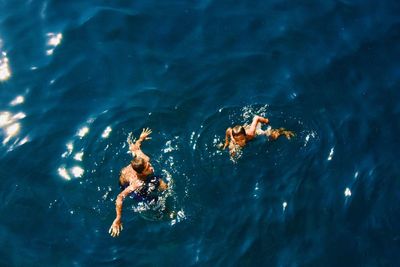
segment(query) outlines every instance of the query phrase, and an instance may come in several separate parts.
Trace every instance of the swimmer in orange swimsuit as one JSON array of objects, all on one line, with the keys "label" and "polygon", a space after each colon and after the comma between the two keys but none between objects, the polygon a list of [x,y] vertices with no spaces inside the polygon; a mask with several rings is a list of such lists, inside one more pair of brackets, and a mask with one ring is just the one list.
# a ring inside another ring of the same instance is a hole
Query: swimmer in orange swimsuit
[{"label": "swimmer in orange swimsuit", "polygon": [[294,136],[294,132],[287,130],[283,128],[273,129],[269,126],[266,130],[262,130],[261,127],[262,124],[269,124],[269,119],[256,115],[253,119],[251,125],[237,125],[232,128],[231,127],[226,130],[225,144],[223,145],[222,149],[226,149],[226,147],[229,147],[230,156],[233,157],[248,143],[246,142],[253,140],[256,136],[261,135],[266,135],[271,140],[277,140],[280,136],[284,136],[289,139]]}]

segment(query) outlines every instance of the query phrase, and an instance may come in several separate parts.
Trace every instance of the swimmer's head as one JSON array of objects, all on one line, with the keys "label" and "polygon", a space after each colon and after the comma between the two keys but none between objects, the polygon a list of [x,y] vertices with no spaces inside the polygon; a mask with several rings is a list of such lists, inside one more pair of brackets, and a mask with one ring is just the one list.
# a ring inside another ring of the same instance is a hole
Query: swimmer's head
[{"label": "swimmer's head", "polygon": [[233,126],[232,132],[232,136],[237,145],[238,145],[241,147],[245,146],[246,142],[246,132],[244,127],[239,125],[234,127]]},{"label": "swimmer's head", "polygon": [[145,168],[145,162],[143,158],[139,157],[136,156],[131,162],[131,165],[134,170],[138,173],[141,173]]},{"label": "swimmer's head", "polygon": [[154,171],[154,170],[150,163],[142,158],[137,156],[131,161],[131,165],[134,170],[138,173],[144,175],[149,175],[153,173]]},{"label": "swimmer's head", "polygon": [[244,135],[245,137],[246,133],[245,128],[243,126],[239,125],[236,126],[232,128],[232,133],[233,137],[240,136],[240,135]]}]

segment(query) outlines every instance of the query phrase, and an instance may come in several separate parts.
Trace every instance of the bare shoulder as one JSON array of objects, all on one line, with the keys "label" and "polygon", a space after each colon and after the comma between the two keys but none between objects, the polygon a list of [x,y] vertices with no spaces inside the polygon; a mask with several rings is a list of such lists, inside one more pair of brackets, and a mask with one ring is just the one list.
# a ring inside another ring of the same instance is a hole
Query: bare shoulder
[{"label": "bare shoulder", "polygon": [[134,144],[130,144],[129,148],[131,152],[133,152],[140,149],[138,145]]},{"label": "bare shoulder", "polygon": [[128,182],[133,178],[137,176],[136,175],[135,172],[131,166],[132,165],[128,165],[122,169],[120,173],[120,181],[121,183]]},{"label": "bare shoulder", "polygon": [[127,173],[127,171],[128,173],[131,166],[129,165],[125,166],[125,167],[121,169],[120,174],[122,175]]},{"label": "bare shoulder", "polygon": [[249,127],[247,128],[245,128],[246,136],[246,140],[252,140],[255,136],[255,134],[253,130]]}]

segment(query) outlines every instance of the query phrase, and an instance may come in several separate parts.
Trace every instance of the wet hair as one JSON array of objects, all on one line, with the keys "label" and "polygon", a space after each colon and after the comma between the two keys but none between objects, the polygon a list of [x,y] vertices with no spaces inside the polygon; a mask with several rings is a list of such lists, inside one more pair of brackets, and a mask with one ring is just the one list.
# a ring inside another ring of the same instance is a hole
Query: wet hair
[{"label": "wet hair", "polygon": [[246,135],[246,132],[244,127],[240,125],[238,125],[232,128],[232,135],[234,136],[243,135],[241,134]]},{"label": "wet hair", "polygon": [[135,157],[131,162],[131,165],[134,170],[138,173],[144,172],[143,171],[145,168],[145,160],[143,158],[139,157]]}]

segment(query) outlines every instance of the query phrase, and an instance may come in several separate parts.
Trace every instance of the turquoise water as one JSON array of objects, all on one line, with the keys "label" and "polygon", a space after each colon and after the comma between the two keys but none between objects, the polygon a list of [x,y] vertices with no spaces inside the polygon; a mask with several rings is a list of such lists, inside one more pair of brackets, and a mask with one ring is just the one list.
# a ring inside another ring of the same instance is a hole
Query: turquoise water
[{"label": "turquoise water", "polygon": [[[398,266],[400,259],[399,152],[400,3],[396,1],[293,1],[289,2],[275,1],[112,1],[1,1],[0,7],[0,266]],[[108,230],[115,216],[115,199],[119,192],[118,173],[130,160],[125,140],[130,132],[137,136],[144,126],[153,129],[152,140],[143,144],[143,151],[151,156],[156,172],[171,181],[171,189],[166,200],[167,212],[144,210],[131,199],[125,200],[123,214],[124,229],[118,238],[109,237]],[[254,114],[268,116],[273,127],[285,127],[296,132],[295,139],[272,142],[260,137],[246,147],[242,157],[235,163],[229,160],[228,153],[219,151],[216,145],[223,140],[225,129],[234,124],[249,122]],[[167,215],[171,210],[179,215],[171,219]]]}]

